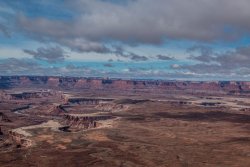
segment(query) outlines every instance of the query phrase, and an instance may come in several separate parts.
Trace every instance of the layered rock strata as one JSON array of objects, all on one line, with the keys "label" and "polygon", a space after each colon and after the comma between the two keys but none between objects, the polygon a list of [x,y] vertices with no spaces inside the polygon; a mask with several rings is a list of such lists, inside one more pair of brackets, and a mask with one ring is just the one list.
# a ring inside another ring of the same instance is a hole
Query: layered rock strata
[{"label": "layered rock strata", "polygon": [[[52,77],[30,76],[2,76],[0,79],[0,87],[1,89],[21,87],[25,87],[29,88],[36,87],[44,88],[63,89],[77,89],[100,90],[109,91],[140,92],[146,92],[165,93],[169,91],[174,92],[178,92],[183,91],[191,93],[204,92],[209,92],[215,94],[223,93],[226,94],[235,94],[239,93],[244,94],[250,93],[250,82],[236,81],[213,81],[209,82],[187,81],[175,81],[153,80],[132,80],[114,79],[92,78],[66,77]],[[28,94],[24,96],[29,96]]]}]

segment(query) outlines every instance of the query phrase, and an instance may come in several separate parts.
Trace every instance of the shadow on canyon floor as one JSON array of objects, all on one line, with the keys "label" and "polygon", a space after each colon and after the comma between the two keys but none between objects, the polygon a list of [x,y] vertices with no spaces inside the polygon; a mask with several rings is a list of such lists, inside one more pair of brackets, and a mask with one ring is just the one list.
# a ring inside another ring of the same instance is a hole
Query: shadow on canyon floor
[{"label": "shadow on canyon floor", "polygon": [[190,121],[199,121],[216,122],[223,121],[227,122],[238,123],[249,123],[250,125],[250,115],[240,114],[223,112],[219,111],[216,111],[212,112],[204,112],[206,113],[198,112],[185,112],[177,113],[159,112],[154,115],[165,118],[169,118],[181,120]]}]

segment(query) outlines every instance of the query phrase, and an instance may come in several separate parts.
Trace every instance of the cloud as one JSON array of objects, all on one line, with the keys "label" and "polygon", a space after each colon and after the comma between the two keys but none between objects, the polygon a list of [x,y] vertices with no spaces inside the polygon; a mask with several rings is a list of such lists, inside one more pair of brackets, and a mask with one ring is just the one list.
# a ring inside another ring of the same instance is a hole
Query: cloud
[{"label": "cloud", "polygon": [[109,68],[114,67],[114,65],[110,63],[107,63],[103,64],[103,66],[107,67],[111,67]]},{"label": "cloud", "polygon": [[239,47],[234,50],[236,51],[229,51],[224,54],[219,55],[216,57],[216,61],[222,65],[223,67],[228,68],[241,68],[245,67],[246,68],[250,68],[250,46],[245,46],[247,47]]},{"label": "cloud", "polygon": [[[97,70],[92,67],[78,66],[71,64],[61,67],[49,66],[49,67],[39,63],[32,59],[22,59],[8,58],[10,59],[5,59],[0,62],[0,73],[3,75],[25,75],[48,76],[65,76],[88,77],[103,77],[126,78],[138,78],[139,75],[141,79],[166,79],[197,80],[197,79],[201,80],[205,80],[212,79],[221,80],[223,75],[223,79],[227,78],[232,79],[232,77],[235,79],[244,79],[246,80],[249,76],[250,68],[245,68],[240,71],[245,76],[240,76],[236,74],[224,75],[226,74],[214,75],[213,72],[204,74],[199,74],[199,71],[178,71],[172,72],[166,70],[162,70],[149,68],[140,68],[134,67],[124,68],[119,70],[115,68],[111,71],[107,70]],[[206,70],[212,70],[211,66],[197,65],[193,67],[195,70],[199,69]],[[214,66],[214,68],[218,68],[218,70],[223,70],[218,66]],[[199,66],[200,68],[194,68]]]},{"label": "cloud", "polygon": [[113,46],[114,50],[114,51],[111,52],[116,55],[118,57],[128,58],[129,59],[135,61],[147,61],[148,59],[148,57],[139,55],[135,53],[127,51],[125,51],[125,49],[121,46]]},{"label": "cloud", "polygon": [[224,68],[220,65],[212,64],[208,64],[200,63],[198,64],[190,65],[186,65],[180,66],[179,70],[180,69],[185,69],[191,72],[193,72],[197,74],[213,74],[217,75],[226,74],[230,74],[231,72],[232,71]]},{"label": "cloud", "polygon": [[211,0],[207,1],[195,0],[159,0],[155,1],[149,0],[131,0],[124,4],[113,3],[113,1],[90,0],[74,0],[69,2],[65,2],[65,9],[74,11],[73,18],[69,20],[58,20],[40,17],[29,17],[24,14],[17,17],[19,27],[30,34],[51,39],[59,42],[61,39],[74,40],[81,38],[88,41],[101,43],[106,40],[114,40],[126,43],[140,43],[158,44],[162,42],[167,38],[180,40],[184,39],[198,41],[204,41],[206,42],[220,40],[231,40],[239,38],[245,34],[250,32],[250,25],[249,21],[250,13],[250,0]]},{"label": "cloud", "polygon": [[134,67],[136,68],[131,68],[125,69],[121,72],[117,73],[116,72],[108,73],[109,74],[120,76],[121,75],[126,78],[134,78],[138,79],[138,76],[142,77],[140,78],[151,79],[174,79],[183,80],[190,79],[188,80],[199,79],[204,80],[203,76],[201,75],[189,72],[177,72],[179,71],[172,73],[174,72],[169,72],[164,70],[160,70],[147,68],[138,68]]},{"label": "cloud", "polygon": [[[202,50],[197,57],[193,56],[192,55],[191,59],[195,59],[201,63],[190,65],[183,65],[178,68],[183,70],[183,69],[200,74],[210,74],[219,75],[223,74],[232,75],[234,74],[239,76],[248,75],[250,71],[250,46],[240,47],[237,48],[233,51],[228,51],[224,53],[214,53],[210,48],[206,48],[205,46],[197,48],[191,50]],[[206,51],[209,50],[209,52]],[[205,54],[204,52],[205,49]]]},{"label": "cloud", "polygon": [[[64,11],[72,11],[70,17],[65,17],[65,19],[50,17],[42,13],[37,12],[37,15],[31,17],[24,8],[18,8],[20,10],[16,16],[16,26],[19,31],[39,41],[54,42],[60,45],[68,47],[74,51],[81,52],[113,53],[107,44],[118,41],[119,43],[132,45],[149,44],[157,45],[163,43],[165,39],[183,40],[207,42],[235,40],[240,38],[250,32],[250,25],[249,21],[250,13],[250,1],[246,0],[212,0],[208,1],[194,0],[159,0],[155,1],[149,0],[127,0],[122,3],[115,3],[116,1],[104,0],[73,0],[71,1],[66,1],[60,4],[61,10],[54,13],[54,15],[66,15]],[[56,9],[56,3],[42,3],[32,2],[33,6],[38,5],[41,9],[51,8]],[[127,53],[126,55],[120,55],[137,61],[144,61],[148,58],[144,56]],[[197,60],[210,61],[206,55],[211,51],[200,48],[203,53],[200,57],[192,57]],[[169,60],[161,55],[158,59],[163,60]],[[192,48],[197,50],[199,48]]]},{"label": "cloud", "polygon": [[162,55],[157,55],[156,57],[160,60],[164,60],[168,61],[169,60],[173,60],[173,58],[168,56]]},{"label": "cloud", "polygon": [[138,61],[146,61],[149,59],[145,56],[141,56],[134,53],[131,53],[131,52],[127,55],[131,60]]},{"label": "cloud", "polygon": [[41,47],[37,49],[37,51],[30,50],[26,49],[23,50],[24,52],[31,55],[36,59],[38,60],[42,60],[50,63],[54,63],[62,61],[64,61],[65,57],[67,57],[64,52],[63,49],[57,46],[55,47],[45,48]]},{"label": "cloud", "polygon": [[[246,76],[250,71],[249,46],[243,47],[239,47],[234,50],[221,53],[206,46],[215,46],[217,42],[222,43],[230,41],[230,46],[234,47],[234,42],[244,37],[248,38],[247,34],[250,33],[250,0],[202,0],[130,0],[121,1],[107,0],[86,0],[58,1],[54,2],[44,1],[29,1],[29,6],[16,0],[9,2],[0,2],[12,11],[1,15],[0,19],[12,22],[8,24],[0,23],[0,32],[8,36],[11,31],[13,35],[17,34],[19,38],[13,42],[18,42],[23,39],[32,41],[34,40],[48,44],[55,44],[59,47],[46,48],[42,47],[35,50],[25,49],[24,52],[32,55],[35,59],[53,63],[63,61],[67,55],[61,48],[68,48],[75,52],[88,53],[94,52],[104,54],[113,54],[111,58],[115,60],[114,55],[120,60],[145,61],[152,59],[164,60],[168,61],[174,58],[164,55],[158,55],[151,57],[139,54],[135,51],[137,46],[145,47],[149,48],[156,45],[163,48],[166,45],[160,45],[168,40],[173,42],[175,48],[175,41],[187,41],[188,45],[192,43],[199,44],[187,50],[190,59],[188,63],[183,62],[178,65],[173,65],[171,70],[175,70],[183,76],[188,75],[196,76],[201,74],[208,75],[242,75]],[[97,74],[104,73],[82,67],[75,67],[72,69],[66,68],[52,68],[59,73],[65,71],[83,72]],[[130,50],[123,49],[129,44]],[[113,47],[114,44],[119,44],[121,47]],[[157,71],[152,71],[152,75],[157,73]],[[142,74],[143,70],[137,73]],[[158,72],[162,77],[162,72]],[[34,70],[33,66],[29,65]]]},{"label": "cloud", "polygon": [[[190,57],[188,58],[202,62],[208,63],[214,60],[213,54],[216,54],[213,51],[213,49],[209,47],[201,45],[197,45],[195,46],[194,46],[190,48],[187,49],[187,52],[190,53],[191,53]],[[192,53],[197,53],[197,51],[199,55],[198,56],[192,55]]]},{"label": "cloud", "polygon": [[109,53],[111,52],[110,49],[105,46],[105,45],[98,42],[88,41],[83,39],[77,38],[75,39],[58,40],[58,43],[63,44],[61,45],[67,46],[73,50],[73,51],[82,52],[88,52],[105,53]]},{"label": "cloud", "polygon": [[181,66],[177,64],[172,64],[171,67],[173,69],[179,69]]}]

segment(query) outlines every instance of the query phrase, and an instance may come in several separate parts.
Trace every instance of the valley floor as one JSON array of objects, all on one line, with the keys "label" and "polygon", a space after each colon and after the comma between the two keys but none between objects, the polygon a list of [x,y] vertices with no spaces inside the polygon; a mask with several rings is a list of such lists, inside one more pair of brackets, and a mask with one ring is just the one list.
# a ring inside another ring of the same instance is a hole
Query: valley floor
[{"label": "valley floor", "polygon": [[[0,103],[0,126],[3,133],[0,137],[0,167],[31,166],[48,167],[65,166],[116,166],[127,167],[140,166],[144,167],[187,166],[218,166],[222,167],[235,166],[250,166],[250,102],[247,97],[227,96],[215,97],[211,96],[171,95],[163,97],[153,97],[149,95],[139,97],[106,95],[101,97],[96,93],[74,103],[75,99],[68,102],[70,92],[67,92],[67,98],[57,94],[45,97],[22,99],[2,99]],[[71,92],[72,98],[75,93]]]}]

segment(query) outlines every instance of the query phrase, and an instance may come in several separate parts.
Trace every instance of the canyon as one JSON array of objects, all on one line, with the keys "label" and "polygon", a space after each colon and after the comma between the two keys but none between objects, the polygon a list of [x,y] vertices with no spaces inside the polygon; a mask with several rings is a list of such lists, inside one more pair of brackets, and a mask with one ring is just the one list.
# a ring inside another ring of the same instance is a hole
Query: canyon
[{"label": "canyon", "polygon": [[250,123],[250,104],[249,99],[250,91],[250,82],[224,81],[209,82],[146,80],[133,80],[97,78],[51,77],[29,76],[1,76],[0,81],[0,166],[85,166],[199,166],[249,166],[250,146],[250,135],[249,131]]}]

